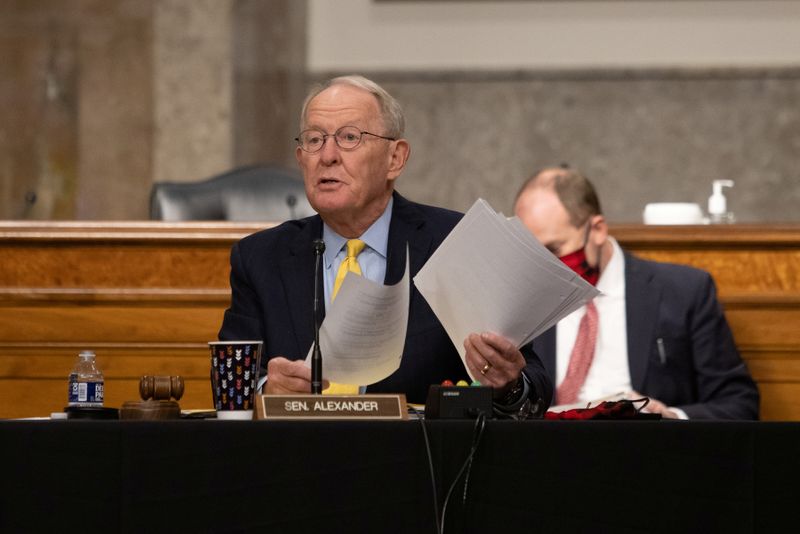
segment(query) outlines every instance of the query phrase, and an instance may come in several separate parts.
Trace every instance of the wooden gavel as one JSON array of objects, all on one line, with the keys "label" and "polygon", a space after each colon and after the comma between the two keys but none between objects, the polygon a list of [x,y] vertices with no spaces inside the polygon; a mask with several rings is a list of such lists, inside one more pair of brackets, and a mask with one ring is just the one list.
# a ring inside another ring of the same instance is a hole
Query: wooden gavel
[{"label": "wooden gavel", "polygon": [[177,401],[182,397],[184,390],[184,379],[180,376],[150,376],[146,375],[141,377],[139,386],[139,390],[142,400],[169,400],[173,398]]}]

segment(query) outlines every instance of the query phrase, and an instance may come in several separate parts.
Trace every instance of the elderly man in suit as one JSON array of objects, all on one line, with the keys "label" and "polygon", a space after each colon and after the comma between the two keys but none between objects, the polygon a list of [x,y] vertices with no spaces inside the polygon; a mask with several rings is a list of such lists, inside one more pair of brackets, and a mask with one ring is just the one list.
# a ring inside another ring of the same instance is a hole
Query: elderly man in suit
[{"label": "elderly man in suit", "polygon": [[[219,334],[220,339],[263,339],[267,378],[266,393],[297,393],[310,391],[311,372],[303,361],[313,341],[314,240],[321,238],[325,241],[322,280],[327,305],[338,290],[342,262],[357,262],[362,276],[381,283],[394,284],[404,275],[407,243],[412,277],[458,222],[462,214],[412,202],[395,193],[394,186],[410,155],[410,144],[404,137],[404,118],[398,102],[376,83],[359,76],[336,77],[312,90],[303,105],[296,157],[304,176],[306,195],[318,215],[288,222],[244,238],[231,249],[231,276],[232,300]],[[464,340],[467,367],[486,385],[495,387],[495,408],[510,415],[523,416],[545,409],[552,394],[552,384],[530,346],[519,349],[505,338],[492,332],[473,333]],[[360,391],[404,393],[410,402],[424,403],[429,384],[466,378],[465,366],[442,326],[419,292],[412,286],[407,334],[399,370],[377,384],[361,385]]]},{"label": "elderly man in suit", "polygon": [[642,260],[622,250],[609,233],[594,186],[578,172],[565,168],[547,168],[535,174],[521,187],[515,202],[515,213],[535,236],[555,255],[602,292],[591,304],[576,311],[532,342],[557,388],[555,402],[559,404],[590,401],[620,392],[651,398],[646,410],[659,413],[665,418],[698,419],[758,419],[759,393],[741,358],[716,295],[715,285],[709,273],[690,267]]}]

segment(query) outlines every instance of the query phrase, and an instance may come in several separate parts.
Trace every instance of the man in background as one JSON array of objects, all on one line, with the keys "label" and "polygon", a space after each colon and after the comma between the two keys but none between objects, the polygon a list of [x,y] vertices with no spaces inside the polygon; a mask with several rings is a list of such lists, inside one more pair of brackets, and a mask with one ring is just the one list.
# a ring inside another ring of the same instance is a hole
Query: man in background
[{"label": "man in background", "polygon": [[716,296],[715,284],[708,273],[691,267],[643,260],[623,251],[610,234],[593,185],[577,171],[565,168],[545,168],[525,182],[516,196],[514,211],[535,237],[566,264],[602,292],[593,301],[565,318],[532,343],[557,388],[554,404],[584,403],[624,392],[629,398],[645,396],[651,398],[645,410],[670,418],[691,419],[758,419],[759,393],[736,347],[729,327]]},{"label": "man in background", "polygon": [[[378,283],[396,284],[404,274],[408,245],[411,279],[462,217],[460,213],[411,202],[394,191],[395,182],[402,172],[412,149],[404,135],[404,117],[399,103],[380,86],[358,75],[335,78],[311,90],[303,106],[295,156],[304,175],[306,195],[318,215],[285,223],[243,238],[231,250],[231,306],[226,312],[219,335],[221,340],[262,339],[267,378],[266,393],[309,393],[312,373],[303,361],[313,342],[314,241],[321,238],[325,244],[321,283],[326,307],[333,301],[347,269]],[[490,332],[473,333],[464,340],[466,366],[483,384],[495,388],[495,410],[517,418],[544,411],[552,394],[552,385],[539,359],[528,346],[520,350],[506,338]],[[457,350],[430,307],[412,283],[407,333],[400,368],[378,384],[356,385],[357,391],[403,393],[411,403],[424,403],[429,385],[468,377]]]}]

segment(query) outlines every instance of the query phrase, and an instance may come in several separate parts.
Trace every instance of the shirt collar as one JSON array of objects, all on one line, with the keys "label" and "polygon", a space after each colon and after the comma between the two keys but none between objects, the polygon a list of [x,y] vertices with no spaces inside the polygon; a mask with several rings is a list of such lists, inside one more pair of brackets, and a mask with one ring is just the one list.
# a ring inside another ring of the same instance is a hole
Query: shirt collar
[{"label": "shirt collar", "polygon": [[[393,206],[393,195],[389,201],[384,211],[379,217],[359,238],[371,249],[385,259],[387,254],[388,242],[388,236]],[[323,239],[325,243],[325,249],[324,258],[326,267],[330,267],[338,253],[343,249],[348,239],[340,235],[325,223],[323,221]]]},{"label": "shirt collar", "polygon": [[617,297],[624,296],[624,258],[622,250],[618,243],[612,236],[608,238],[612,245],[612,254],[610,260],[601,274],[596,287],[605,295]]}]

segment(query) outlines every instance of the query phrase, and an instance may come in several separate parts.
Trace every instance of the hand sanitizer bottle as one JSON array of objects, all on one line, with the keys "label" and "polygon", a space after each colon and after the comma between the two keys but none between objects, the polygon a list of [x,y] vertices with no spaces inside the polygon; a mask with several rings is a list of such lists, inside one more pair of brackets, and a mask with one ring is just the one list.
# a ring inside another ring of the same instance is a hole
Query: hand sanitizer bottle
[{"label": "hand sanitizer bottle", "polygon": [[709,220],[711,224],[729,224],[734,222],[734,218],[733,213],[728,211],[726,199],[722,191],[722,187],[733,187],[735,183],[731,180],[714,180],[712,184],[712,194],[708,200],[708,208]]}]

